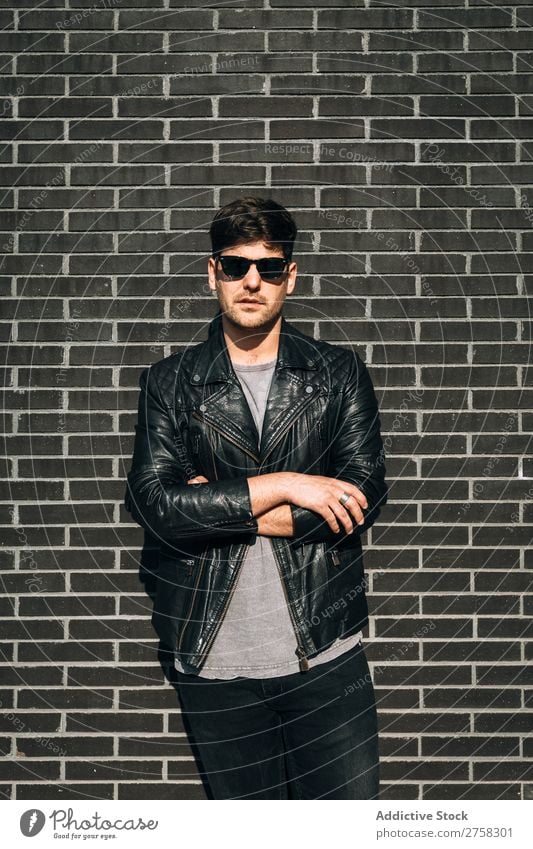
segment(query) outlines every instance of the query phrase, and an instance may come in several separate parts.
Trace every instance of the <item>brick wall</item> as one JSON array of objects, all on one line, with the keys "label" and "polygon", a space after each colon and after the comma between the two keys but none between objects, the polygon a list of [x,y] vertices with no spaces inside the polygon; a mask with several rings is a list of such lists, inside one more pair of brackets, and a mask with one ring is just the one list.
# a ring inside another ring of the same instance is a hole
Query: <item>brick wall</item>
[{"label": "brick wall", "polygon": [[532,421],[531,389],[525,389],[531,326],[526,296],[533,280],[533,39],[533,4],[405,0],[396,5],[361,0],[205,2],[170,0],[80,0],[0,4],[1,106],[1,286],[6,425],[0,566],[3,581],[0,791],[9,798],[204,798],[172,690],[160,672],[148,598],[138,577],[142,532],[122,509],[123,481],[130,462],[140,369],[204,335],[217,304],[205,287],[208,222],[219,205],[245,192],[270,196],[291,208],[300,224],[298,293],[286,304],[285,316],[310,335],[357,349],[368,363],[380,399],[391,500],[369,537],[366,556],[372,618],[367,654],[373,665],[381,728],[383,798],[532,798],[531,695],[531,539],[533,464],[527,453]]}]

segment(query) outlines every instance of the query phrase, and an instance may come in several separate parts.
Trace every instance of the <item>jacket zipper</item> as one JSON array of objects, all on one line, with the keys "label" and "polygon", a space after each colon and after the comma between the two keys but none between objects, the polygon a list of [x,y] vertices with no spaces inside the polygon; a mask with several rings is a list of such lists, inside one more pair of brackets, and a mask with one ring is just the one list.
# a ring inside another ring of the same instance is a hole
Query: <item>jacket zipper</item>
[{"label": "jacket zipper", "polygon": [[[295,653],[298,657],[300,672],[307,672],[309,668],[307,657],[304,649],[299,640],[299,634],[289,600],[287,590],[283,578],[276,550],[274,549],[276,562],[282,586],[297,642]],[[217,625],[203,651],[200,656],[201,661],[205,657],[221,625],[230,603],[237,582],[236,578]],[[195,410],[192,416],[212,427],[250,456],[258,463],[260,458],[230,437],[227,433],[206,420]],[[293,421],[278,435],[275,442],[260,462],[257,472],[258,474],[266,458],[281,438],[292,427]],[[195,587],[193,598],[189,612],[189,620],[199,581],[199,577]],[[179,639],[178,650],[181,645],[185,624]],[[308,405],[307,403],[300,411],[301,413]],[[243,555],[236,568],[242,563]],[[314,395],[309,400],[308,404],[314,399]]]},{"label": "jacket zipper", "polygon": [[324,447],[325,435],[323,429],[323,424],[320,418],[317,423],[317,432],[318,440],[319,444],[318,445],[319,459],[321,459],[324,452]]},{"label": "jacket zipper", "polygon": [[[290,616],[297,640],[297,648],[294,653],[298,656],[300,671],[304,672],[308,671],[309,666],[304,647],[299,642],[298,633],[289,602],[285,585],[282,576],[277,556],[277,552],[274,550],[276,563]],[[205,658],[222,624],[222,622],[231,602],[238,580],[238,575],[232,587],[225,605],[222,611],[216,626],[205,646],[200,656],[200,662]],[[178,643],[177,650],[180,650],[185,630],[187,625],[190,620],[193,606],[197,591],[202,568],[205,561],[205,555],[203,555],[198,577],[186,620],[182,629]],[[236,566],[237,570],[245,558],[246,550]],[[250,544],[246,543],[248,549]]]},{"label": "jacket zipper", "polygon": [[[218,478],[215,461],[214,452],[212,442],[209,438],[209,444],[210,448],[212,465],[212,469],[214,480],[218,480]],[[193,446],[193,450],[196,455],[199,455],[199,448],[200,436],[197,432],[194,437]]]},{"label": "jacket zipper", "polygon": [[193,607],[205,561],[207,556],[207,550],[202,555],[198,569],[198,573],[194,588],[192,597],[187,614],[187,616],[184,622],[177,645],[177,651],[179,651],[182,643],[184,633],[191,618]]},{"label": "jacket zipper", "polygon": [[[204,660],[215,637],[219,630],[232,598],[238,579],[237,575],[231,590],[218,622],[214,630],[200,655],[200,661]],[[259,462],[259,457],[250,451],[215,425],[205,419],[196,410],[192,412],[192,416],[220,433],[223,437],[227,439],[253,458],[255,462]],[[195,586],[191,603],[188,613],[188,617],[183,627],[178,644],[177,651],[181,647],[183,635],[190,618],[199,583],[201,570]],[[246,549],[235,568],[238,569],[243,561],[246,551]],[[204,563],[204,559],[202,559],[202,568]],[[248,548],[250,544],[246,544]]]},{"label": "jacket zipper", "polygon": [[[216,626],[200,655],[200,661],[202,662],[208,653],[212,643],[222,624],[225,615],[228,609],[236,587],[238,579],[238,575],[235,579],[227,600],[225,605],[222,611]],[[190,616],[197,590],[198,584],[198,580],[197,582],[189,610],[187,623],[190,620]],[[246,551],[246,549],[238,562],[235,568],[237,570],[243,562]],[[182,641],[183,633],[185,629],[185,624],[181,633],[179,642],[177,647],[179,652]],[[245,543],[248,548],[250,543]]]},{"label": "jacket zipper", "polygon": [[[300,644],[299,632],[295,621],[281,569],[276,548],[273,546],[274,555],[282,587],[286,601],[297,643],[297,647],[295,653],[298,657],[300,672],[308,672],[309,666],[304,647]],[[231,602],[238,580],[238,575],[232,587],[225,605],[222,611],[216,626],[200,655],[200,662],[205,658],[217,633],[221,626],[222,622]],[[187,616],[181,632],[176,651],[180,650],[186,628],[189,623],[200,580],[207,554],[205,551],[198,569],[198,574]],[[238,569],[243,561],[246,551],[245,549],[235,568]],[[246,543],[248,549],[250,544]]]},{"label": "jacket zipper", "polygon": [[212,441],[210,440],[209,440],[211,451],[212,464],[215,480],[218,480],[218,477],[216,467],[215,459]]},{"label": "jacket zipper", "polygon": [[[293,426],[294,420],[287,425],[283,431],[277,435],[275,442],[271,445],[268,452],[261,461],[257,471],[258,475],[266,459],[280,440],[285,434]],[[308,402],[301,408],[298,415],[300,415],[315,398],[315,393],[310,397]]]},{"label": "jacket zipper", "polygon": [[295,653],[298,656],[300,672],[308,672],[309,666],[304,647],[300,643],[299,633],[298,631],[289,600],[287,591],[283,577],[281,567],[278,558],[278,554],[275,546],[272,546],[283,590],[296,638],[297,646]]},{"label": "jacket zipper", "polygon": [[[298,658],[300,671],[307,672],[309,668],[309,664],[303,647],[300,642],[299,632],[295,620],[289,600],[288,595],[277,554],[277,550],[273,547],[277,566],[281,583],[295,634],[297,645],[295,652]],[[269,452],[263,458],[258,468],[258,475],[265,460],[275,446],[285,434],[292,426],[292,421],[278,436],[276,440],[270,448]],[[315,397],[314,395],[309,400],[309,404]],[[300,412],[309,405],[306,404]]]},{"label": "jacket zipper", "polygon": [[255,462],[259,462],[259,457],[230,436],[226,432],[219,428],[211,422],[202,417],[197,411],[193,411],[192,416],[198,420],[204,423],[208,426],[219,432],[222,436],[230,441],[239,448],[253,458]]}]

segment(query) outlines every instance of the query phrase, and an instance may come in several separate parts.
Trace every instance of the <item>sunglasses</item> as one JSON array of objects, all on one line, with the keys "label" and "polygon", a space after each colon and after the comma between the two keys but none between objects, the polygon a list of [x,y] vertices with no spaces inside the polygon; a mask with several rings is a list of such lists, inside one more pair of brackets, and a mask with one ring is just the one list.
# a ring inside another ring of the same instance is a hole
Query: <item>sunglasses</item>
[{"label": "sunglasses", "polygon": [[289,261],[288,259],[277,257],[267,257],[254,260],[239,256],[229,255],[221,255],[219,256],[211,255],[220,263],[225,276],[232,280],[239,280],[246,276],[251,265],[255,264],[260,277],[266,282],[277,283],[281,283],[285,275],[285,268]]}]

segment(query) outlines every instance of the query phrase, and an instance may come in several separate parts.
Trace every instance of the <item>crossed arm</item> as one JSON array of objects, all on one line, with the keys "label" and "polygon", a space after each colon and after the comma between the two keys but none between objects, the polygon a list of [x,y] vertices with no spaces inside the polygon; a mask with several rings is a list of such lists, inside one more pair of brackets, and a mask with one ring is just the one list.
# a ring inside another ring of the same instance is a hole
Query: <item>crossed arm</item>
[{"label": "crossed arm", "polygon": [[[291,504],[316,511],[325,518],[334,533],[338,533],[342,524],[348,534],[354,531],[353,519],[359,526],[365,522],[363,510],[368,508],[368,502],[363,492],[357,486],[345,481],[337,481],[330,477],[308,475],[290,472],[282,472],[255,476],[248,478],[252,510],[258,524],[258,534],[266,536],[280,536],[291,537],[295,535],[294,520],[291,510]],[[187,483],[203,483],[208,481],[204,475],[198,475]],[[343,493],[350,495],[352,499],[341,503],[340,498]]]},{"label": "crossed arm", "polygon": [[[248,479],[251,497],[252,512],[256,519],[258,528],[257,533],[263,536],[292,537],[295,535],[294,521],[289,500],[290,496],[286,492],[286,488],[289,484],[284,487],[281,480],[284,474],[280,473],[253,477]],[[355,497],[351,505],[353,513],[360,524],[364,522],[360,503],[366,508],[369,504],[361,491],[357,490],[357,501]],[[188,483],[208,483],[208,479],[202,475],[189,479]],[[270,504],[280,498],[287,498],[284,503],[267,507],[258,505]],[[346,526],[349,533],[353,532],[353,525],[350,520]],[[346,509],[343,509],[347,519],[349,515]],[[330,521],[335,521],[332,512]],[[315,486],[320,487],[319,478]],[[320,478],[320,481],[332,480]],[[345,483],[342,488],[346,488]],[[362,518],[357,519],[357,515]]]},{"label": "crossed arm", "polygon": [[[299,544],[324,541],[334,546],[352,532],[361,535],[373,525],[387,500],[388,488],[385,479],[384,445],[381,438],[378,405],[372,382],[366,366],[354,351],[340,402],[336,425],[330,448],[330,477],[296,475],[287,488],[281,487],[287,503],[273,504],[264,499],[266,479],[254,478],[249,480],[253,504],[257,499],[259,534],[292,536]],[[338,500],[345,491],[353,495],[344,508]],[[262,514],[262,508],[272,508]]]},{"label": "crossed arm", "polygon": [[295,534],[294,524],[290,504],[286,503],[269,509],[257,517],[259,535],[272,536],[293,537]]},{"label": "crossed arm", "polygon": [[[367,511],[362,524],[352,526],[360,535],[373,524],[388,496],[376,398],[366,366],[355,353],[343,393],[338,419],[339,424],[331,448],[331,479],[285,472],[253,477],[242,476],[209,482],[204,478],[195,485],[187,471],[182,454],[177,450],[174,425],[152,369],[145,369],[141,376],[139,406],[132,466],[127,478],[126,507],[136,522],[160,540],[171,542],[192,538],[233,537],[254,532],[261,535],[295,537],[299,544],[317,541],[337,542],[346,537],[351,517],[338,501],[338,496],[348,487],[355,497],[353,501],[362,518],[361,506]],[[292,476],[297,475],[301,485],[295,487]],[[321,512],[311,508],[320,505]],[[306,490],[306,499],[300,496]]]}]

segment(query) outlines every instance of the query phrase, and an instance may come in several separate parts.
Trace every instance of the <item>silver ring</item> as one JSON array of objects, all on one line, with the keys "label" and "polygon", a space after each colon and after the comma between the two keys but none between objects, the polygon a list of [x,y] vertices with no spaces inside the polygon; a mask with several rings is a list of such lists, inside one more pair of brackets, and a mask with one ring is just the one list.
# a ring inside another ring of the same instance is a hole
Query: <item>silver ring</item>
[{"label": "silver ring", "polygon": [[344,492],[338,499],[340,503],[344,506],[351,497],[352,497],[351,494]]}]

